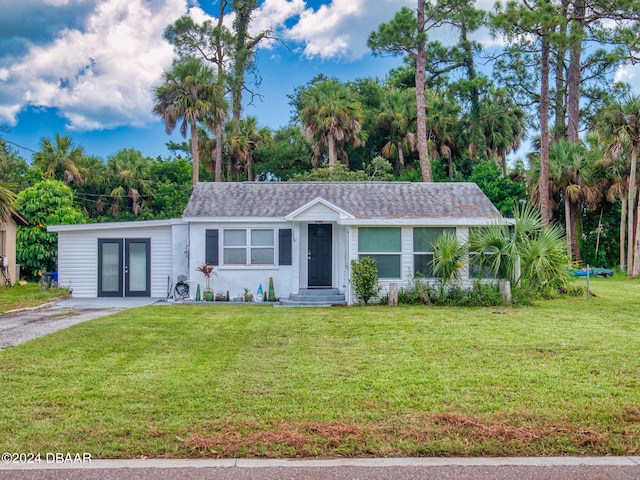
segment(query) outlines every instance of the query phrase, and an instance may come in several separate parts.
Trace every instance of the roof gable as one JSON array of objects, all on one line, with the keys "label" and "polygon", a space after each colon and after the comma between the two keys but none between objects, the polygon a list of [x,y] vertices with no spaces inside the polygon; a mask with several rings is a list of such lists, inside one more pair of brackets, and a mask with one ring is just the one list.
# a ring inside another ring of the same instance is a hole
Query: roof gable
[{"label": "roof gable", "polygon": [[246,182],[242,183],[200,183],[196,186],[183,214],[183,219],[229,219],[256,218],[285,220],[306,211],[318,213],[318,208],[322,206],[327,214],[334,215],[338,212],[347,218],[367,220],[456,219],[498,219],[502,216],[480,189],[474,183],[421,183],[399,182]]},{"label": "roof gable", "polygon": [[318,197],[285,216],[285,219],[291,221],[307,221],[330,220],[335,220],[343,218],[355,218],[351,214],[327,201],[320,197]]}]

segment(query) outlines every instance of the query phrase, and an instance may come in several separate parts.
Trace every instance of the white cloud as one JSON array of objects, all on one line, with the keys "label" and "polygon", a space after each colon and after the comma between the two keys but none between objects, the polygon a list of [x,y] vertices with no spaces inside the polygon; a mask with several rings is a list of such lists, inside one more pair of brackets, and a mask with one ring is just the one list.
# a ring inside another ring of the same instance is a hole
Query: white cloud
[{"label": "white cloud", "polygon": [[623,82],[631,84],[631,85],[638,84],[638,80],[640,79],[640,66],[627,64],[619,67],[615,74],[614,79],[614,83]]},{"label": "white cloud", "polygon": [[185,0],[108,0],[99,2],[97,7],[88,17],[83,29],[66,29],[61,31],[56,39],[48,45],[32,46],[25,56],[3,70],[4,101],[0,101],[0,118],[15,124],[16,106],[56,107],[69,122],[69,128],[81,130],[116,127],[122,125],[140,125],[152,118],[151,87],[159,78],[164,67],[170,64],[173,53],[172,47],[161,38],[165,27],[177,19],[187,8]]},{"label": "white cloud", "polygon": [[332,0],[331,4],[321,6],[318,10],[306,9],[300,16],[299,22],[289,29],[286,38],[304,45],[303,54],[307,57],[355,59],[362,57],[369,51],[366,43],[370,32],[376,29],[379,24],[390,20],[398,9],[404,6],[412,6],[414,2],[407,0],[389,0],[377,1],[374,8],[369,0]]},{"label": "white cloud", "polygon": [[260,32],[268,30],[276,31],[280,31],[285,28],[287,21],[298,16],[305,11],[306,4],[304,0],[265,0],[254,13],[252,17],[251,30],[254,35]]}]

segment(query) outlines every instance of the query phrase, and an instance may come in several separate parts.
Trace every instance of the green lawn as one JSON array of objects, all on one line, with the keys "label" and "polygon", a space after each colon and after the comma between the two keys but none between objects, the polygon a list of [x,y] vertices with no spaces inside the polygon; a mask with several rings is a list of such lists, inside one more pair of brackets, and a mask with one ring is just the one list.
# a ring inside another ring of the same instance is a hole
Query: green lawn
[{"label": "green lawn", "polygon": [[522,308],[438,308],[428,307],[274,308],[269,306],[159,305],[131,310],[75,326],[0,353],[1,396],[0,433],[4,452],[90,452],[94,458],[148,456],[176,457],[301,456],[639,455],[640,447],[640,282],[623,279],[593,280],[596,297],[553,300]]},{"label": "green lawn", "polygon": [[68,290],[60,288],[42,288],[39,283],[29,283],[25,285],[16,284],[11,287],[0,286],[0,315],[10,310],[40,305],[54,299],[68,294]]}]

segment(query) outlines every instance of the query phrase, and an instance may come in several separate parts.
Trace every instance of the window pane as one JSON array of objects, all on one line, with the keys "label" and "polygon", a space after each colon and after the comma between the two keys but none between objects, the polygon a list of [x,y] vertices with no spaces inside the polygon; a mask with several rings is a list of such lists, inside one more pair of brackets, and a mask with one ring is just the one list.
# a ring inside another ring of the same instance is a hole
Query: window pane
[{"label": "window pane", "polygon": [[102,246],[102,291],[111,293],[120,291],[120,274],[121,270],[120,255],[120,244],[115,242],[104,242]]},{"label": "window pane", "polygon": [[433,256],[432,254],[423,254],[421,255],[414,255],[414,276],[417,277],[431,278],[434,277],[432,264]]},{"label": "window pane", "polygon": [[494,274],[493,270],[490,265],[486,261],[482,266],[480,263],[478,254],[474,253],[469,254],[471,260],[469,268],[469,272],[470,278],[489,279],[497,279],[498,277]]},{"label": "window pane", "polygon": [[377,263],[378,273],[379,278],[384,279],[397,279],[401,278],[400,255],[361,255],[360,258],[367,257],[375,259]]},{"label": "window pane", "polygon": [[274,248],[251,248],[251,264],[265,264],[274,265]]},{"label": "window pane", "polygon": [[359,252],[401,252],[401,228],[387,228],[361,227],[358,230],[358,238]]},{"label": "window pane", "polygon": [[224,247],[233,246],[246,246],[246,230],[224,230]]},{"label": "window pane", "polygon": [[258,230],[251,230],[251,246],[274,246],[274,239],[273,230],[263,229]]},{"label": "window pane", "polygon": [[433,243],[438,237],[446,232],[456,235],[456,228],[444,228],[422,227],[415,227],[413,230],[413,252],[433,252]]},{"label": "window pane", "polygon": [[228,265],[231,264],[235,264],[246,265],[246,248],[225,248],[223,254],[223,258],[224,264]]},{"label": "window pane", "polygon": [[5,246],[4,248],[5,242],[5,231],[0,231],[0,255],[5,255]]},{"label": "window pane", "polygon": [[145,243],[133,242],[129,244],[129,290],[132,292],[145,292],[147,288],[147,252]]}]

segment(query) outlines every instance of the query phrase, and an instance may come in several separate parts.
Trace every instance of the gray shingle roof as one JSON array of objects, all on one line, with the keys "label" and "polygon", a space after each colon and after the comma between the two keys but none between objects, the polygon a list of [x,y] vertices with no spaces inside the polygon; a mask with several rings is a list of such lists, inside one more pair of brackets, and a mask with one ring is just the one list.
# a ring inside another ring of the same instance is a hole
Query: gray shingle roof
[{"label": "gray shingle roof", "polygon": [[419,183],[397,182],[246,182],[242,183],[198,183],[184,211],[183,217],[265,217],[282,218],[319,197],[361,219],[401,218],[501,218],[500,213],[475,183]]}]

